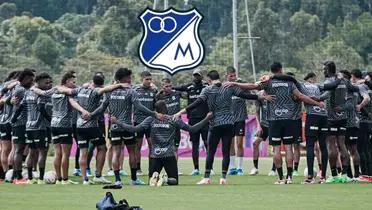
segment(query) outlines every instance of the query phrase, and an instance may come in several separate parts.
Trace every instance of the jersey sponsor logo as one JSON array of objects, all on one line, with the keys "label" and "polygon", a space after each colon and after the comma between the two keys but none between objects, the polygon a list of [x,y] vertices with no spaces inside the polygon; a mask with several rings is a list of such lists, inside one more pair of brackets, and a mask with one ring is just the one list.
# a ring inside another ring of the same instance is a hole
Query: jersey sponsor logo
[{"label": "jersey sponsor logo", "polygon": [[53,93],[52,98],[57,99],[58,98],[62,98],[66,96],[63,94],[54,94]]},{"label": "jersey sponsor logo", "polygon": [[275,115],[277,116],[281,116],[288,113],[290,111],[287,109],[278,109],[274,110]]},{"label": "jersey sponsor logo", "polygon": [[200,96],[198,95],[190,95],[189,98],[192,99],[196,99]]},{"label": "jersey sponsor logo", "polygon": [[89,98],[90,96],[90,94],[79,93],[78,96],[79,97],[85,98]]},{"label": "jersey sponsor logo", "polygon": [[168,124],[153,124],[153,127],[156,128],[170,128],[170,125]]},{"label": "jersey sponsor logo", "polygon": [[240,99],[240,97],[234,96],[232,96],[232,100],[236,100]]},{"label": "jersey sponsor logo", "polygon": [[170,107],[177,106],[180,104],[177,102],[173,102],[175,103],[171,103],[167,104],[168,109]]},{"label": "jersey sponsor logo", "polygon": [[112,99],[125,100],[126,97],[125,96],[115,95],[111,95],[110,98]]},{"label": "jersey sponsor logo", "polygon": [[273,88],[280,87],[288,87],[289,86],[288,83],[273,83],[272,86]]},{"label": "jersey sponsor logo", "polygon": [[146,102],[152,102],[153,100],[153,98],[140,98],[137,100],[141,101]]},{"label": "jersey sponsor logo", "polygon": [[172,8],[165,11],[155,11],[148,8],[141,14],[139,18],[142,22],[143,28],[143,35],[138,51],[141,62],[148,67],[165,71],[173,75],[178,71],[190,69],[194,68],[201,64],[204,57],[204,46],[199,37],[199,25],[203,17],[195,8],[187,11],[178,11]]},{"label": "jersey sponsor logo", "polygon": [[154,153],[157,155],[159,155],[168,151],[168,148],[160,148],[158,147],[154,149]]}]

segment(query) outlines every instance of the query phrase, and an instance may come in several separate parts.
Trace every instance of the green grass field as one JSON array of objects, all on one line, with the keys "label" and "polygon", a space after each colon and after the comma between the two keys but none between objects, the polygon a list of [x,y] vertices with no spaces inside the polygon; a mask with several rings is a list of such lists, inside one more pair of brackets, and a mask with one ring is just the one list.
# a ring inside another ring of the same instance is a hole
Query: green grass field
[{"label": "green grass field", "polygon": [[[145,210],[161,210],[222,209],[372,209],[372,185],[359,183],[341,184],[329,184],[301,185],[302,177],[296,177],[294,185],[273,185],[276,178],[265,176],[271,166],[271,158],[260,159],[260,176],[228,176],[228,186],[218,186],[219,175],[212,177],[212,186],[198,186],[194,184],[201,178],[186,175],[180,176],[180,186],[166,186],[158,188],[151,188],[147,186],[128,186],[129,177],[122,177],[125,184],[122,190],[111,190],[116,200],[125,198],[133,205],[139,205]],[[37,210],[68,210],[90,210],[95,209],[95,203],[104,196],[105,192],[100,185],[89,186],[77,185],[72,186],[38,185],[16,185],[4,183],[0,183],[0,210],[7,210]],[[192,168],[192,160],[188,158],[179,160],[182,173],[188,174]],[[221,159],[217,159],[215,163],[215,171],[219,173],[221,166]],[[245,162],[246,173],[252,165],[251,158],[247,158]],[[306,161],[302,159],[300,171],[302,175]],[[52,158],[48,158],[50,168]],[[73,180],[81,180],[72,176]],[[201,160],[202,165],[204,168],[204,160]],[[140,177],[145,181],[147,177]],[[127,168],[127,158],[125,163]],[[143,163],[148,161],[143,159]]]}]

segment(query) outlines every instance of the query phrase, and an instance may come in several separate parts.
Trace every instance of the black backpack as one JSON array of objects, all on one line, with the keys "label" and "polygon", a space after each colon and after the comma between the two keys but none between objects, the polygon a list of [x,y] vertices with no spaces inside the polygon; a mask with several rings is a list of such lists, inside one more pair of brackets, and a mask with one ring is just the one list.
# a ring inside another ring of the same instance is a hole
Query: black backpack
[{"label": "black backpack", "polygon": [[119,203],[116,202],[111,192],[107,192],[105,196],[99,201],[96,204],[96,206],[97,210],[144,210],[138,206],[134,206],[130,207],[128,203],[125,199],[120,200]]}]

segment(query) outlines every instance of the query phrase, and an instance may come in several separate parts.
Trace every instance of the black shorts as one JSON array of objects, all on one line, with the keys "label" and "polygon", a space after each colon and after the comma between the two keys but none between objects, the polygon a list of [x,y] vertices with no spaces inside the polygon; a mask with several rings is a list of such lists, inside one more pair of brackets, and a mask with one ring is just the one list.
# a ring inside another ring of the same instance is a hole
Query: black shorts
[{"label": "black shorts", "polygon": [[27,138],[26,142],[29,146],[30,148],[35,149],[44,149],[48,148],[49,144],[47,137],[47,134],[45,130],[36,130],[34,131],[27,131]]},{"label": "black shorts", "polygon": [[72,144],[72,135],[73,131],[72,128],[60,128],[52,127],[51,130],[52,134],[52,138],[53,144]]},{"label": "black shorts", "polygon": [[257,135],[256,133],[256,136],[260,138],[264,141],[266,141],[268,139],[269,135],[269,128],[266,126],[261,125],[262,130],[262,134],[261,135]]},{"label": "black shorts", "polygon": [[175,178],[178,182],[178,172],[177,161],[175,157],[173,155],[172,157],[156,158],[150,158],[149,163],[149,177],[151,177],[154,172],[158,172],[160,174],[163,168],[167,174],[168,177]]},{"label": "black shorts", "polygon": [[347,119],[344,120],[332,121],[328,121],[328,131],[330,136],[344,136],[346,132]]},{"label": "black shorts", "polygon": [[178,148],[180,143],[181,137],[181,130],[179,129],[175,129],[175,142],[174,140],[175,147],[177,147]]},{"label": "black shorts", "polygon": [[77,137],[77,126],[78,125],[74,124],[72,126],[72,136],[76,141]]},{"label": "black shorts", "polygon": [[[149,139],[150,138],[151,128],[148,129],[144,130],[136,133],[136,137],[137,139],[139,138],[143,139],[144,135],[146,139]],[[140,123],[136,123],[136,121],[134,124],[135,126],[139,124]]]},{"label": "black shorts", "polygon": [[49,144],[53,143],[52,142],[52,134],[51,129],[52,128],[48,127],[46,129],[46,137]]},{"label": "black shorts", "polygon": [[[309,115],[306,116],[305,129],[305,135],[308,137],[319,137],[321,132],[323,134],[328,132],[327,118],[326,116],[314,115],[309,114]],[[317,138],[313,139],[315,140],[319,139]]]},{"label": "black shorts", "polygon": [[240,122],[235,122],[234,125],[234,136],[245,136],[245,121],[238,121]]},{"label": "black shorts", "polygon": [[10,124],[11,123],[6,123],[8,124],[1,124],[0,126],[0,130],[1,140],[6,141],[10,141],[12,138],[12,128]]},{"label": "black shorts", "polygon": [[111,134],[111,145],[115,146],[116,145],[122,145],[124,143],[126,145],[132,145],[136,144],[135,134],[125,131],[112,131]]},{"label": "black shorts", "polygon": [[359,138],[359,128],[354,127],[352,128],[347,128],[345,136],[345,145],[356,145]]},{"label": "black shorts", "polygon": [[269,121],[269,144],[273,146],[278,146],[282,143],[286,145],[293,144],[294,138],[296,134],[296,125],[294,120],[279,120],[275,121]]},{"label": "black shorts", "polygon": [[297,145],[301,143],[302,141],[302,120],[300,119],[296,120],[294,120],[294,125],[295,127],[294,132],[293,143]]},{"label": "black shorts", "polygon": [[94,146],[98,146],[105,145],[105,141],[101,132],[99,128],[78,128],[77,131],[77,143],[79,148],[88,148],[90,143],[94,145]]},{"label": "black shorts", "polygon": [[12,139],[15,145],[16,144],[26,144],[26,126],[16,126],[18,127],[13,127],[12,130]]}]

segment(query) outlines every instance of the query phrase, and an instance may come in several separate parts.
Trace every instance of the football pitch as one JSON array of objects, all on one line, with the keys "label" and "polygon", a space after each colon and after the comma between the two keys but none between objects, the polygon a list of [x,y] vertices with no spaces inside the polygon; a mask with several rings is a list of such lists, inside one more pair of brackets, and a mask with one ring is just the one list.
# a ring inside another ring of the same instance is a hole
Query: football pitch
[{"label": "football pitch", "polygon": [[[194,177],[187,175],[180,176],[180,186],[151,187],[147,186],[128,186],[129,176],[123,177],[124,187],[120,190],[110,190],[117,201],[124,198],[132,205],[139,205],[145,210],[152,210],[231,209],[344,209],[372,209],[372,185],[367,183],[327,184],[302,185],[303,176],[295,177],[293,185],[274,185],[276,177],[267,177],[272,162],[271,158],[264,158],[259,161],[260,175],[256,176],[227,176],[228,186],[218,186],[219,178],[218,174],[212,177],[212,185],[206,186],[199,186],[195,184],[202,176]],[[84,186],[82,184],[65,186],[57,185],[16,185],[4,183],[0,183],[0,210],[7,210],[37,210],[94,210],[96,202],[104,196],[106,191],[102,189],[102,185]],[[179,159],[179,167],[184,174],[190,173],[192,169],[192,162],[191,158]],[[244,164],[247,174],[252,165],[251,158],[246,158]],[[215,159],[215,171],[219,174],[221,166],[221,159]],[[299,171],[302,176],[306,161],[302,158]],[[52,158],[48,158],[48,166],[50,171]],[[125,158],[125,167],[128,173],[127,158]],[[147,181],[147,176],[141,176],[142,181]],[[81,182],[80,178],[72,177],[70,178]],[[201,159],[201,167],[204,167],[204,159]],[[71,159],[70,165],[72,169],[73,160]],[[143,163],[148,162],[144,158]],[[146,168],[145,163],[142,168]]]}]

